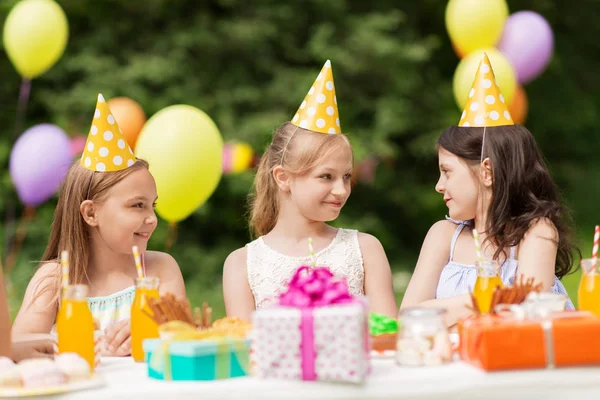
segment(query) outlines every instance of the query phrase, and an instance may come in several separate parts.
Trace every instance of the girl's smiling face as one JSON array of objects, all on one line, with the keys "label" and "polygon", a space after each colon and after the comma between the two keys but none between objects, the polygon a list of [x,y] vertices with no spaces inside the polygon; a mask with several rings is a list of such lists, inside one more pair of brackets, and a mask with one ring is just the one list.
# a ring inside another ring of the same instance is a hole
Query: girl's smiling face
[{"label": "girl's smiling face", "polygon": [[114,251],[121,254],[131,254],[132,245],[137,245],[141,252],[146,251],[147,243],[157,225],[157,219],[154,209],[157,198],[157,191],[155,181],[148,169],[142,168],[129,175],[109,189],[106,200],[96,204],[97,226],[98,232],[106,244]]},{"label": "girl's smiling face", "polygon": [[443,194],[443,198],[448,208],[450,218],[457,220],[471,220],[475,218],[476,212],[478,206],[479,190],[479,183],[471,167],[464,160],[440,147],[438,153],[440,177],[435,187],[436,192]]},{"label": "girl's smiling face", "polygon": [[345,145],[329,152],[315,167],[305,173],[292,176],[290,180],[289,189],[291,199],[302,214],[308,219],[314,221],[332,221],[338,217],[351,192],[352,166],[352,153],[349,146]]}]

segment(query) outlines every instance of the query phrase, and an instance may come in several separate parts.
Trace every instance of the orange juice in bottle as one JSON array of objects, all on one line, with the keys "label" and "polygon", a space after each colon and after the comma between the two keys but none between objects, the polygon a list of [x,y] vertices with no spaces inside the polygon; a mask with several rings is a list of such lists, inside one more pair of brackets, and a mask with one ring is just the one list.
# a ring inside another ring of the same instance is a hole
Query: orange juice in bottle
[{"label": "orange juice in bottle", "polygon": [[578,296],[579,310],[590,311],[600,318],[600,262],[596,262],[596,266],[592,259],[585,259],[581,261],[582,275],[578,290]]},{"label": "orange juice in bottle", "polygon": [[87,302],[88,286],[80,284],[78,285],[69,285],[65,289],[57,319],[58,349],[60,353],[72,352],[76,353],[86,360],[93,371],[94,367],[94,323],[92,315]]},{"label": "orange juice in bottle", "polygon": [[497,261],[485,260],[484,261],[476,263],[477,273],[477,277],[473,291],[473,294],[477,302],[480,313],[489,313],[493,294],[497,287],[503,287],[501,279],[499,275],[499,265]]},{"label": "orange juice in bottle", "polygon": [[144,277],[136,279],[136,288],[134,300],[131,310],[131,334],[132,356],[135,361],[145,361],[145,354],[143,350],[143,340],[154,338],[159,338],[158,326],[147,314],[153,315],[148,303],[148,299],[159,298],[159,294],[158,289],[160,280],[156,277]]}]

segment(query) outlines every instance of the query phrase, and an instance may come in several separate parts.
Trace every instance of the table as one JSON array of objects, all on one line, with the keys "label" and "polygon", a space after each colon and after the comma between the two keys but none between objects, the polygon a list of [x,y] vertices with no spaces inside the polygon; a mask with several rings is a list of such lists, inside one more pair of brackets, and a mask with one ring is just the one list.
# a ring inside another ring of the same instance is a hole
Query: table
[{"label": "table", "polygon": [[597,400],[600,396],[600,367],[590,368],[569,368],[550,370],[529,370],[488,373],[459,361],[445,366],[421,368],[398,367],[392,359],[372,359],[373,372],[364,386],[332,383],[291,381],[260,380],[248,377],[206,382],[167,382],[154,380],[147,377],[146,364],[134,363],[131,358],[103,358],[101,366],[97,370],[105,379],[106,385],[100,388],[47,397],[43,399],[80,400],[99,400],[166,399],[170,400],[253,399],[301,400],[322,399],[458,399],[500,399],[505,400],[509,398]]}]

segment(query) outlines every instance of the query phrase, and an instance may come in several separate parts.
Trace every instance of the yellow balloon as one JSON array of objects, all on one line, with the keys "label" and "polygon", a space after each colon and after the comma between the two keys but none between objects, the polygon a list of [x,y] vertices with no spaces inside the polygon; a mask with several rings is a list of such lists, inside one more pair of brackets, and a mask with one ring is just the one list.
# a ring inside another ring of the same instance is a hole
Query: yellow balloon
[{"label": "yellow balloon", "polygon": [[10,12],[5,22],[3,34],[4,47],[10,60],[19,74],[25,78],[32,79],[47,71],[57,62],[64,52],[67,43],[69,30],[66,16],[59,4],[52,0],[24,0],[17,3]]},{"label": "yellow balloon", "polygon": [[161,217],[170,222],[178,222],[186,218],[212,195],[220,180],[222,173],[222,162],[223,140],[217,127],[209,116],[197,108],[186,105],[175,105],[163,109],[150,118],[139,135],[135,149],[135,156],[149,161],[150,170],[156,181],[158,193],[157,212]]},{"label": "yellow balloon", "polygon": [[447,5],[445,16],[447,30],[451,40],[456,50],[459,55],[467,55],[471,52],[478,49],[495,46],[501,36],[505,21],[508,16],[508,6],[505,0],[450,0]]},{"label": "yellow balloon", "polygon": [[511,104],[517,85],[517,79],[513,68],[511,64],[505,56],[501,52],[494,48],[479,50],[470,54],[461,60],[456,69],[453,80],[453,88],[455,99],[460,110],[463,110],[467,100],[468,94],[473,84],[478,67],[484,52],[488,55],[494,72],[497,84],[505,99],[507,104]]},{"label": "yellow balloon", "polygon": [[254,152],[251,146],[247,143],[236,143],[234,146],[234,151],[232,163],[232,173],[240,173],[245,171],[251,166],[252,160],[254,156]]}]

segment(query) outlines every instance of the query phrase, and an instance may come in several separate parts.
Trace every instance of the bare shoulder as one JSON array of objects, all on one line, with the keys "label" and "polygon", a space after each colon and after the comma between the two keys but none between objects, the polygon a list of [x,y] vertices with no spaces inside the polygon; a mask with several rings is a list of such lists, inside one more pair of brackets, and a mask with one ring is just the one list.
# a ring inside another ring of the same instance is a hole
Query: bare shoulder
[{"label": "bare shoulder", "polygon": [[31,305],[34,303],[46,306],[52,303],[56,297],[60,286],[61,272],[61,268],[59,263],[55,261],[51,261],[41,264],[30,281],[28,285],[23,303],[25,305]]},{"label": "bare shoulder", "polygon": [[224,272],[229,271],[238,271],[246,269],[246,263],[247,251],[245,246],[236,250],[229,254],[225,261],[224,266]]},{"label": "bare shoulder", "polygon": [[147,274],[150,275],[167,274],[175,270],[179,271],[179,266],[177,262],[170,254],[162,252],[154,251],[147,251],[144,256],[145,258],[145,263],[147,270]]},{"label": "bare shoulder", "polygon": [[374,236],[368,233],[358,232],[358,239],[360,247],[363,251],[368,250],[372,250],[383,249],[381,242]]},{"label": "bare shoulder", "polygon": [[458,226],[458,225],[450,221],[446,220],[440,220],[433,224],[428,231],[427,236],[433,238],[442,240],[446,239],[451,240],[452,237]]},{"label": "bare shoulder", "polygon": [[29,284],[32,289],[44,291],[49,288],[55,287],[58,283],[58,279],[60,279],[61,268],[59,263],[55,261],[42,263],[35,273]]},{"label": "bare shoulder", "polygon": [[48,262],[45,262],[41,264],[35,273],[33,279],[42,279],[47,277],[51,277],[58,276],[61,268],[59,263],[56,261],[52,261]]},{"label": "bare shoulder", "polygon": [[429,256],[434,255],[436,259],[445,260],[449,258],[452,238],[457,229],[458,225],[450,221],[444,220],[440,220],[433,224],[428,231],[422,245],[421,253],[429,255]]},{"label": "bare shoulder", "polygon": [[532,222],[528,230],[525,234],[524,239],[533,238],[541,238],[550,240],[554,241],[558,241],[559,237],[558,232],[554,224],[550,219],[546,218],[540,218]]},{"label": "bare shoulder", "polygon": [[61,273],[60,265],[55,261],[43,262],[35,273],[28,286],[21,306],[13,324],[12,330],[16,337],[30,333],[49,333],[55,320],[58,307]]}]

